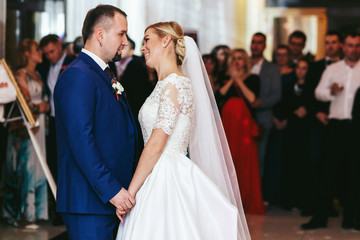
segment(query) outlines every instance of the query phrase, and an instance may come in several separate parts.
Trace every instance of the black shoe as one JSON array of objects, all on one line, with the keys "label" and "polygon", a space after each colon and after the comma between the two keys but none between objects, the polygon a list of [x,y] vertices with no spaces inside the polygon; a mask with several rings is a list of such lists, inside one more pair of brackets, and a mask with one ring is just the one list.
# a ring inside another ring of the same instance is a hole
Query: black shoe
[{"label": "black shoe", "polygon": [[327,226],[327,220],[317,220],[313,218],[309,221],[310,222],[301,225],[301,229],[306,230],[311,230],[321,228],[326,228]]},{"label": "black shoe", "polygon": [[353,219],[352,218],[350,219],[344,219],[342,222],[341,227],[344,229],[353,229],[355,226]]},{"label": "black shoe", "polygon": [[301,216],[306,217],[312,216],[314,213],[312,210],[307,208],[308,209],[303,209],[300,214]]},{"label": "black shoe", "polygon": [[60,226],[64,225],[63,219],[61,218],[60,214],[57,213],[54,218],[52,222],[52,225],[55,226]]},{"label": "black shoe", "polygon": [[360,231],[360,222],[359,221],[356,221],[355,225],[354,223],[354,229]]}]

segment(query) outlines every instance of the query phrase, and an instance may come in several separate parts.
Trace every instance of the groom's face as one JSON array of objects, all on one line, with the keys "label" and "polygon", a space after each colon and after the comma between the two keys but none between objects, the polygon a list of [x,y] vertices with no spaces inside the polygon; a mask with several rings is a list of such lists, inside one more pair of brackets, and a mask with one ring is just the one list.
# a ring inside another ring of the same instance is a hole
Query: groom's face
[{"label": "groom's face", "polygon": [[107,62],[114,61],[119,61],[121,58],[121,54],[124,47],[125,46],[129,44],[129,43],[126,36],[127,30],[127,20],[124,16],[119,13],[116,12],[112,20],[112,24],[106,29],[104,33],[104,37],[103,46],[106,59]]}]

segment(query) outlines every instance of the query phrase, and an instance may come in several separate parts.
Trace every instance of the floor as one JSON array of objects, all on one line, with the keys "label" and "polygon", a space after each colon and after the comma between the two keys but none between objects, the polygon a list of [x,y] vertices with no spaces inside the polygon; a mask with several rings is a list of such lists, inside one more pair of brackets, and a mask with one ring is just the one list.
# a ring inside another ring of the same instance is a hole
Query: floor
[{"label": "floor", "polygon": [[300,229],[300,225],[309,221],[310,217],[301,217],[299,211],[294,210],[292,211],[285,211],[279,208],[270,207],[266,216],[247,215],[249,229],[253,240],[360,240],[360,231],[350,230],[345,230],[341,229],[341,217],[333,218],[329,218],[328,223],[328,227],[323,229],[304,231]]},{"label": "floor", "polygon": [[51,225],[53,224],[47,223],[43,223],[39,224],[40,228],[36,230],[30,230],[18,228],[13,227],[5,223],[1,222],[0,225],[0,240],[48,240],[52,239],[57,240],[66,240],[64,239],[59,238],[61,239],[55,238],[58,236],[62,233],[66,231],[66,230],[65,226],[55,227]]},{"label": "floor", "polygon": [[[248,215],[247,218],[252,240],[360,240],[360,231],[348,230],[344,230],[340,228],[341,218],[330,218],[328,224],[328,228],[310,231],[303,231],[299,228],[300,224],[307,222],[310,218],[301,217],[297,211],[286,211],[273,207],[268,209],[268,214],[264,216]],[[14,228],[3,223],[0,223],[0,240],[65,240],[62,233],[66,230],[64,226],[58,227],[54,227],[47,223],[41,224],[39,230],[29,230]]]}]

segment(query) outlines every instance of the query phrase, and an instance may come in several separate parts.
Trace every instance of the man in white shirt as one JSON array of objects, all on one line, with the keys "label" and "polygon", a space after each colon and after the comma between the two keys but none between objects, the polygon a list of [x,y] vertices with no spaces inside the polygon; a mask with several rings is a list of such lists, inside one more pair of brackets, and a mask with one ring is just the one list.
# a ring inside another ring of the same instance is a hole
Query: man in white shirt
[{"label": "man in white shirt", "polygon": [[[328,211],[332,203],[332,195],[333,188],[336,182],[342,184],[341,189],[347,192],[345,196],[343,219],[342,228],[346,229],[355,228],[360,230],[360,216],[355,216],[353,210],[352,204],[349,204],[349,195],[351,191],[357,191],[354,189],[349,189],[348,187],[352,180],[347,176],[349,160],[348,151],[349,153],[352,113],[355,93],[360,86],[360,35],[356,33],[346,35],[343,49],[344,53],[344,59],[327,67],[315,92],[316,98],[321,101],[330,101],[329,122],[327,129],[327,150],[324,157],[324,162],[322,167],[322,175],[318,192],[316,212],[310,222],[301,226],[304,230],[327,227]],[[340,175],[340,179],[335,178]]]}]

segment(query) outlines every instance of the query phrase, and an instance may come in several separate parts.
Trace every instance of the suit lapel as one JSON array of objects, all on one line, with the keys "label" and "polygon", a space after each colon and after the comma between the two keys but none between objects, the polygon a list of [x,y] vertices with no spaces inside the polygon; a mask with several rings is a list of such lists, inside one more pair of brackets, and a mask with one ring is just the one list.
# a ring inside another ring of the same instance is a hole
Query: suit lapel
[{"label": "suit lapel", "polygon": [[122,96],[119,97],[119,100],[117,100],[115,93],[114,93],[111,85],[111,81],[104,71],[101,68],[93,59],[86,54],[82,52],[77,56],[90,66],[90,68],[94,70],[104,82],[111,92],[115,101],[117,101],[126,109],[124,110],[128,110],[126,104],[128,104],[124,101]]}]

